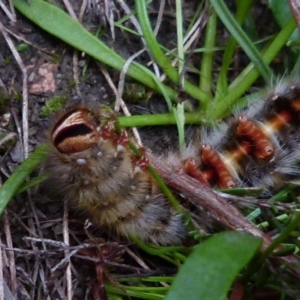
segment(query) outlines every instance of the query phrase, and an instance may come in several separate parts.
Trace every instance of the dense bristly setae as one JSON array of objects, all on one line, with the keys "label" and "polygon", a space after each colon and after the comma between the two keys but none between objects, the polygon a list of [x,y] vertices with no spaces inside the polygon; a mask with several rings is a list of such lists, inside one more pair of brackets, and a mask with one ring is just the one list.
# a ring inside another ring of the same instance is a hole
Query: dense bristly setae
[{"label": "dense bristly setae", "polygon": [[127,238],[131,235],[156,244],[179,244],[185,235],[185,230],[181,216],[171,206],[148,171],[140,165],[137,158],[128,145],[129,140],[126,131],[118,132],[115,126],[115,118],[107,108],[91,109],[85,106],[79,105],[64,112],[57,120],[50,132],[51,150],[46,163],[46,169],[50,176],[48,182],[55,187],[55,193],[60,197],[67,200],[77,211],[86,213],[92,223],[98,226],[113,230],[119,235]]}]

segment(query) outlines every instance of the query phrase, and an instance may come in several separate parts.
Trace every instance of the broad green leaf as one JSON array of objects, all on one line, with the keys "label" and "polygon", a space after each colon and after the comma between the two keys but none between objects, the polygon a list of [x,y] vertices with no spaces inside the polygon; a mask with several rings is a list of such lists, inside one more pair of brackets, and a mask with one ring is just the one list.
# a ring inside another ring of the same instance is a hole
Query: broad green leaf
[{"label": "broad green leaf", "polygon": [[247,55],[264,79],[267,81],[272,72],[270,68],[263,58],[254,44],[245,33],[238,22],[236,20],[231,13],[223,0],[210,0],[211,4],[222,21],[228,30],[238,43],[240,47],[244,50]]},{"label": "broad green leaf", "polygon": [[211,238],[195,247],[194,250],[180,270],[167,295],[166,300],[180,300],[184,299],[193,300],[220,300],[227,299],[228,292],[233,282],[240,271],[244,268],[261,246],[261,240],[248,233],[242,232],[224,232],[215,235]]}]

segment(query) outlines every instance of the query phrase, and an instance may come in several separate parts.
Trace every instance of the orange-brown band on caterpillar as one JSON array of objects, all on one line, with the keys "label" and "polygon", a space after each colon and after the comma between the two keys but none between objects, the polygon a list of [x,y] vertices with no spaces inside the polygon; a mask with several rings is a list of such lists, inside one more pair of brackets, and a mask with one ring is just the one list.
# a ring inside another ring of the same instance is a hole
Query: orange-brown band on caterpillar
[{"label": "orange-brown band on caterpillar", "polygon": [[300,98],[298,98],[294,100],[291,106],[292,106],[293,109],[297,112],[299,112],[300,110]]},{"label": "orange-brown band on caterpillar", "polygon": [[[261,94],[261,99],[237,118],[232,118],[222,124],[215,129],[207,131],[202,142],[202,153],[198,168],[193,167],[192,172],[188,169],[190,175],[202,182],[204,177],[212,186],[225,187],[233,178],[235,183],[239,183],[246,186],[256,185],[268,188],[281,185],[289,178],[293,178],[300,175],[300,162],[298,146],[300,143],[300,136],[299,132],[300,122],[300,80],[298,78],[285,81],[281,81],[274,87]],[[206,148],[208,140],[210,147]],[[189,159],[188,155],[185,160]]]},{"label": "orange-brown band on caterpillar", "polygon": [[200,182],[208,186],[209,186],[209,179],[205,176],[203,172],[201,172],[196,164],[194,159],[190,158],[191,159],[188,159],[184,162],[183,169],[185,173],[196,179]]},{"label": "orange-brown band on caterpillar", "polygon": [[235,186],[235,184],[234,180],[229,171],[228,168],[224,162],[220,157],[217,152],[213,150],[211,146],[209,144],[205,144],[202,146],[201,153],[201,158],[204,165],[207,165],[212,167],[216,170],[215,171],[217,178],[217,185],[221,188],[231,188]]},{"label": "orange-brown band on caterpillar", "polygon": [[293,119],[290,113],[286,110],[281,110],[277,115],[273,117],[268,120],[266,126],[267,128],[271,128],[271,131],[275,131],[275,132],[280,130]]},{"label": "orange-brown band on caterpillar", "polygon": [[245,115],[241,115],[239,119],[238,125],[236,130],[237,136],[241,138],[242,140],[247,139],[249,139],[253,144],[253,152],[256,157],[260,159],[269,158],[272,156],[274,151],[272,143],[269,138],[260,126],[256,125],[253,121],[249,120]]}]

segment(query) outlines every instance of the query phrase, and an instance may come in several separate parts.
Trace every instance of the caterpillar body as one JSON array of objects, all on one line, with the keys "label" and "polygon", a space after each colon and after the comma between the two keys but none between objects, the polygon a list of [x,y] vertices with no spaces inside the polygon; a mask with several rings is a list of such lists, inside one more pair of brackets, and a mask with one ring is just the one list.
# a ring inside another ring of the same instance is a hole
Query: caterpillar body
[{"label": "caterpillar body", "polygon": [[127,135],[125,131],[117,133],[114,124],[114,120],[104,106],[96,110],[80,105],[67,111],[61,116],[53,127],[50,134],[51,152],[46,163],[47,169],[50,175],[49,182],[55,185],[56,192],[65,199],[77,210],[85,213],[94,225],[112,229],[119,235],[125,237],[132,235],[144,240],[157,244],[178,244],[186,234],[181,215],[176,212],[168,203],[168,201],[148,171],[141,167],[134,154],[129,148]]},{"label": "caterpillar body", "polygon": [[237,114],[228,121],[217,128],[203,135],[201,145],[196,147],[196,154],[182,162],[187,173],[208,185],[223,188],[230,188],[238,186],[262,187],[266,189],[275,188],[300,175],[300,149],[299,145],[300,139],[299,129],[300,121],[300,81],[280,81],[272,88],[266,89],[261,95],[261,99],[246,110]]},{"label": "caterpillar body", "polygon": [[[78,105],[61,114],[50,131],[51,150],[46,164],[49,175],[49,182],[54,185],[59,195],[64,198],[78,211],[84,211],[95,225],[112,229],[119,235],[125,237],[132,235],[155,244],[170,245],[180,244],[187,234],[183,223],[182,216],[174,210],[149,173],[138,161],[128,145],[128,137],[125,131],[117,132],[114,124],[114,120],[105,108],[93,109],[83,105]],[[300,139],[299,129],[300,121],[300,82],[296,80],[292,82],[280,82],[272,89],[268,89],[261,95],[261,99],[251,107],[203,135],[201,144],[188,147],[181,157],[166,159],[170,166],[183,171],[206,185],[227,188],[238,186],[250,186],[272,188],[282,184],[295,175],[299,175],[300,149],[299,145]]]}]

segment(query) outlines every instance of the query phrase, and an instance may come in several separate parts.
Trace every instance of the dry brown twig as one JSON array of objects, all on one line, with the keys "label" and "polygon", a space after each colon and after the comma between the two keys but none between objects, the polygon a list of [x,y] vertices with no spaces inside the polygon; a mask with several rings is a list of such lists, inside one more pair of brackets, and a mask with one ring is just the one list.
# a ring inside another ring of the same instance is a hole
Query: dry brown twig
[{"label": "dry brown twig", "polygon": [[126,107],[126,106],[122,98],[123,93],[125,84],[126,74],[128,70],[129,67],[134,60],[136,58],[140,55],[145,51],[145,48],[144,48],[128,58],[122,69],[120,73],[119,79],[118,86],[115,103],[114,109],[117,113],[119,110],[121,106],[125,114],[124,108]]},{"label": "dry brown twig", "polygon": [[300,4],[298,0],[290,0],[288,1],[292,11],[294,17],[298,26],[299,29],[300,27]]},{"label": "dry brown twig", "polygon": [[[147,153],[151,164],[157,171],[167,185],[179,193],[185,195],[194,205],[202,207],[204,211],[208,212],[214,219],[227,229],[237,231],[243,231],[248,232],[255,236],[262,238],[263,242],[261,251],[263,251],[267,249],[273,241],[269,236],[258,229],[249,221],[232,205],[222,197],[216,193],[210,188],[204,185],[195,179],[183,173],[179,173],[178,170],[174,170],[167,165],[161,160],[158,159],[150,153]],[[273,258],[278,264],[287,264],[287,267],[290,272],[299,279],[300,277],[300,258],[295,255],[289,255],[284,257],[279,257]],[[280,246],[276,250],[282,250]]]},{"label": "dry brown twig", "polygon": [[228,202],[233,203],[241,207],[245,206],[249,207],[253,207],[253,206],[257,207],[266,208],[276,207],[279,211],[288,212],[289,212],[295,209],[299,208],[299,204],[277,202],[275,202],[271,199],[267,199],[267,200],[263,199],[259,199],[248,197],[241,197],[229,194],[218,192],[218,194],[222,197]]},{"label": "dry brown twig", "polygon": [[[9,266],[10,274],[11,290],[13,295],[16,295],[17,293],[18,284],[17,283],[17,277],[15,261],[16,261],[15,258],[14,252],[9,251],[8,254]],[[8,217],[7,210],[5,210],[3,214],[4,220],[4,228],[6,239],[7,246],[13,248],[13,241],[11,233],[10,225]]]},{"label": "dry brown twig", "polygon": [[87,1],[88,10],[93,10],[94,15],[99,18],[101,23],[106,27],[108,22],[110,29],[112,40],[115,40],[115,31],[114,18],[115,12],[119,13],[115,5],[114,1],[110,1],[106,0],[102,1],[90,0]]}]

